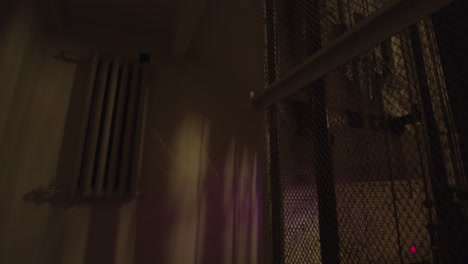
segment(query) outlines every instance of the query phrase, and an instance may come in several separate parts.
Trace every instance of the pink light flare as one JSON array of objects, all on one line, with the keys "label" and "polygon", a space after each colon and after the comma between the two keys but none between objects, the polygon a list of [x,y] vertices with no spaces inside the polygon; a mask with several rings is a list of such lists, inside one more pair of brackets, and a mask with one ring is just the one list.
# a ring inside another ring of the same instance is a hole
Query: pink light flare
[{"label": "pink light flare", "polygon": [[411,245],[410,248],[409,247],[411,253],[414,254],[415,254],[417,250],[416,251],[416,246],[415,245]]}]

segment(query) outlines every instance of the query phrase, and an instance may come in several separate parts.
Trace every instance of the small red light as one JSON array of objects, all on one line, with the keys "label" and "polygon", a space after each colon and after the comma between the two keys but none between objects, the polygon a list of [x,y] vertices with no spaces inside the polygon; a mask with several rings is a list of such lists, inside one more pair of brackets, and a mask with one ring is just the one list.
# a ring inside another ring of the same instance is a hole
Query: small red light
[{"label": "small red light", "polygon": [[416,249],[415,245],[411,245],[410,247],[410,251],[413,255],[414,254],[416,253]]}]

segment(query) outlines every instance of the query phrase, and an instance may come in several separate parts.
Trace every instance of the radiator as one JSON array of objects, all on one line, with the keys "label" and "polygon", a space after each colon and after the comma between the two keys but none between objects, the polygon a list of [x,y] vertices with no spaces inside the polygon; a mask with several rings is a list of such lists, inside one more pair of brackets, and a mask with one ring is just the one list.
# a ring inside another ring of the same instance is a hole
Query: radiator
[{"label": "radiator", "polygon": [[102,56],[94,54],[91,59],[78,62],[67,115],[62,142],[60,159],[57,171],[57,186],[70,195],[89,197],[127,197],[136,195],[139,176],[141,172],[142,149],[144,137],[144,127],[148,92],[147,73],[148,63],[118,57]]}]

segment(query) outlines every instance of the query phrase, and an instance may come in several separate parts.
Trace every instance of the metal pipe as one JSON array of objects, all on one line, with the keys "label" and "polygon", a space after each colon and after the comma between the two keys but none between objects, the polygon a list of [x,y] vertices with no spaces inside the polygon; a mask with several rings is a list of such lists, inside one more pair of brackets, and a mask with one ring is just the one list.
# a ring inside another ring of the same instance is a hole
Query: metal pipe
[{"label": "metal pipe", "polygon": [[136,127],[135,142],[133,158],[132,172],[130,184],[130,195],[137,195],[139,179],[141,174],[142,161],[144,145],[146,122],[146,118],[148,102],[149,92],[149,74],[150,66],[147,64],[142,64],[141,75],[142,81],[139,86],[137,117]]},{"label": "metal pipe", "polygon": [[255,96],[252,102],[255,107],[262,110],[313,82],[360,54],[380,43],[389,37],[403,30],[412,24],[436,11],[455,0],[393,0],[385,5],[381,8],[334,40],[327,46],[312,55],[304,62],[294,69],[287,75],[269,86],[269,88]]},{"label": "metal pipe", "polygon": [[115,123],[114,123],[112,139],[112,149],[110,157],[110,161],[108,175],[106,193],[108,196],[112,195],[115,189],[116,178],[119,171],[120,158],[122,151],[122,138],[123,130],[125,129],[123,125],[125,116],[125,105],[128,92],[130,69],[130,62],[125,61],[122,66],[120,83],[118,89],[118,95],[116,103]]},{"label": "metal pipe", "polygon": [[71,195],[75,195],[79,190],[79,184],[81,176],[88,124],[92,105],[93,94],[98,63],[98,54],[94,53],[91,60],[81,61],[78,63],[73,86],[68,107],[67,118],[64,129],[59,162],[57,170],[57,182],[60,188],[62,179],[67,182],[67,186]]},{"label": "metal pipe", "polygon": [[[334,179],[333,158],[331,153],[330,140],[330,135],[327,120],[328,105],[327,104],[327,84],[324,79],[320,79],[308,84],[308,88],[311,101],[311,115],[314,133],[311,139],[311,143],[314,148],[314,157],[315,165],[319,226],[320,245],[322,263],[327,264],[331,264],[340,263],[339,231],[338,230],[338,217],[336,208],[335,177]],[[312,16],[308,15],[303,17],[304,23],[312,25],[318,25],[318,30],[305,31],[306,49],[306,55],[310,56],[317,53],[322,48],[323,38],[322,40],[323,30],[321,20],[324,12],[320,5],[319,1],[312,1],[314,13]],[[340,31],[333,30],[330,34],[339,34]]]},{"label": "metal pipe", "polygon": [[[284,225],[283,206],[283,194],[281,176],[279,164],[280,164],[278,142],[278,122],[277,118],[278,112],[276,105],[272,105],[266,112],[266,134],[268,151],[267,155],[269,160],[267,168],[268,182],[269,186],[265,187],[269,189],[267,200],[271,203],[271,235],[270,240],[270,256],[266,256],[266,259],[271,258],[272,263],[284,263],[284,236],[283,229]],[[270,85],[277,80],[277,39],[276,24],[277,20],[276,13],[276,0],[265,0],[265,23],[266,45],[267,48],[265,68],[266,66],[266,85]]]},{"label": "metal pipe", "polygon": [[82,192],[84,196],[88,196],[92,194],[93,188],[93,180],[95,180],[95,163],[97,150],[99,146],[99,136],[101,125],[102,110],[105,96],[108,74],[110,63],[109,59],[105,58],[101,61],[98,71],[99,71],[96,81],[96,86],[94,86],[94,93],[91,113],[87,130],[87,134],[85,150],[83,160],[82,177],[83,175],[82,188]]},{"label": "metal pipe", "polygon": [[111,66],[110,80],[107,84],[107,86],[104,104],[102,110],[102,114],[101,121],[102,119],[101,130],[101,142],[99,147],[100,148],[96,150],[98,154],[96,174],[96,181],[95,185],[94,192],[96,196],[100,196],[103,191],[103,187],[106,170],[110,156],[109,150],[111,147],[111,135],[112,131],[111,128],[114,115],[114,111],[115,99],[117,90],[120,67],[121,63],[119,58],[117,57],[113,59]]},{"label": "metal pipe", "polygon": [[123,134],[122,147],[122,153],[120,161],[120,166],[118,178],[118,194],[123,195],[128,191],[129,185],[128,187],[129,180],[132,175],[130,175],[132,172],[132,157],[133,153],[132,150],[134,146],[135,125],[136,109],[138,86],[141,82],[141,64],[137,62],[132,65],[132,71],[131,83],[130,87],[127,87],[128,91],[127,105],[125,113],[124,130]]},{"label": "metal pipe", "polygon": [[448,181],[446,168],[444,160],[443,147],[441,143],[439,129],[435,117],[435,113],[432,105],[433,101],[428,82],[428,76],[425,67],[419,32],[415,25],[410,28],[410,36],[417,78],[419,86],[419,93],[423,109],[423,123],[425,126],[429,142],[428,147],[430,153],[431,183],[432,190],[434,197],[434,204],[437,217],[438,229],[438,245],[433,245],[433,248],[440,248],[447,247],[447,252],[440,255],[443,263],[452,263],[455,261],[460,261],[465,264],[468,260],[464,245],[466,244],[464,237],[459,234],[463,229],[463,215],[456,207]]},{"label": "metal pipe", "polygon": [[[429,152],[427,149],[428,145],[427,142],[422,134],[419,127],[416,122],[414,125],[415,132],[414,137],[417,146],[419,158],[418,158],[421,168],[423,182],[423,186],[426,200],[431,199],[431,196],[428,185],[428,177],[426,173],[426,167],[424,162],[424,158],[426,160],[426,164],[430,161],[430,157]],[[415,75],[414,70],[411,70],[411,66],[409,62],[410,56],[408,51],[410,48],[408,44],[408,40],[403,33],[400,37],[400,40],[406,44],[406,52],[403,53],[408,56],[403,56],[403,61],[407,78],[408,83],[407,87],[407,91],[409,96],[409,101],[414,102],[412,87],[416,89],[418,85],[413,85],[414,81],[411,80],[410,75]],[[427,213],[429,225],[431,227],[434,225],[432,210],[428,208]],[[436,240],[435,234],[432,228],[429,228],[428,231],[430,238],[430,242],[432,246]],[[439,262],[437,256],[433,255],[434,264],[438,264]],[[413,111],[420,111],[419,105],[414,107]],[[425,146],[425,151],[422,150],[422,146]]]}]

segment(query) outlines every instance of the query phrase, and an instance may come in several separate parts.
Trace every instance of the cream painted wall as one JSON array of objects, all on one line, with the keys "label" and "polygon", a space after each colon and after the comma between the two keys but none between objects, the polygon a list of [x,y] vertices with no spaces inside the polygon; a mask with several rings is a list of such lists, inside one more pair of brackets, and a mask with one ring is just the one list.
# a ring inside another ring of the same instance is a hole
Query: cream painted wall
[{"label": "cream painted wall", "polygon": [[76,65],[52,58],[62,49],[81,52],[94,50],[103,51],[109,54],[136,56],[140,50],[155,47],[150,40],[117,30],[106,30],[84,26],[67,34],[49,34],[41,26],[41,21],[29,2],[21,2],[16,5],[11,4],[11,17],[2,21],[2,35],[6,41],[2,43],[1,74],[1,81],[10,85],[1,89],[2,111],[2,129],[0,155],[0,165],[1,184],[0,201],[2,216],[0,220],[0,263],[134,263],[135,220],[136,200],[123,204],[102,203],[86,204],[64,208],[60,203],[52,205],[48,203],[37,204],[26,200],[24,196],[41,185],[46,186],[55,176],[70,93],[72,87]]},{"label": "cream painted wall", "polygon": [[154,84],[150,99],[144,166],[141,188],[143,195],[139,200],[138,213],[136,263],[261,263],[262,246],[261,241],[261,184],[264,144],[262,115],[255,112],[250,105],[249,90],[262,89],[262,41],[260,7],[256,5],[257,1],[235,1],[220,0],[208,2],[184,62],[180,65],[161,65],[154,78]]},{"label": "cream painted wall", "polygon": [[43,262],[45,256],[43,250],[47,236],[46,229],[51,210],[48,205],[37,206],[23,201],[23,195],[40,184],[46,184],[54,174],[65,114],[67,91],[68,81],[74,70],[73,65],[64,65],[45,56],[44,33],[33,7],[26,1],[10,2],[2,24],[1,31],[2,36],[0,64],[1,93],[0,130],[0,171],[1,179],[0,202],[2,215],[0,226],[0,263],[20,263]]},{"label": "cream painted wall", "polygon": [[261,142],[259,122],[253,113],[234,105],[224,99],[217,89],[235,89],[231,84],[205,80],[194,74],[196,66],[188,63],[178,68],[161,71],[155,82],[155,90],[151,95],[149,112],[143,177],[141,186],[143,195],[139,200],[138,211],[138,223],[137,263],[152,263],[156,258],[163,263],[256,263],[260,249],[259,241],[261,208],[258,178],[262,153],[259,151]]},{"label": "cream painted wall", "polygon": [[[12,1],[7,9],[3,9],[0,27],[0,143],[0,263],[240,263],[257,263],[261,261],[261,228],[260,179],[263,157],[262,118],[249,107],[248,91],[262,85],[260,34],[256,35],[261,23],[252,17],[235,16],[240,10],[225,8],[220,12],[213,12],[213,1],[186,60],[179,65],[175,65],[166,57],[167,52],[156,36],[147,36],[89,25],[81,25],[64,34],[50,34],[43,31],[32,7],[20,1]],[[40,185],[45,185],[54,178],[71,87],[76,65],[51,58],[59,49],[82,50],[97,50],[104,53],[130,55],[145,51],[152,53],[151,85],[141,186],[142,195],[139,199],[122,205],[109,203],[85,204],[68,208],[49,204],[35,204],[24,200],[24,195]],[[213,30],[206,21],[222,21],[223,15],[228,15],[229,27],[224,30],[219,27],[210,35]],[[228,36],[244,34],[258,39],[237,38],[237,46]],[[229,61],[234,46],[237,50],[236,62]],[[214,46],[217,56],[206,56]],[[238,28],[233,26],[236,19],[243,20]],[[230,64],[227,71],[222,69],[223,64]],[[249,65],[245,68],[245,60],[249,60]]]}]

